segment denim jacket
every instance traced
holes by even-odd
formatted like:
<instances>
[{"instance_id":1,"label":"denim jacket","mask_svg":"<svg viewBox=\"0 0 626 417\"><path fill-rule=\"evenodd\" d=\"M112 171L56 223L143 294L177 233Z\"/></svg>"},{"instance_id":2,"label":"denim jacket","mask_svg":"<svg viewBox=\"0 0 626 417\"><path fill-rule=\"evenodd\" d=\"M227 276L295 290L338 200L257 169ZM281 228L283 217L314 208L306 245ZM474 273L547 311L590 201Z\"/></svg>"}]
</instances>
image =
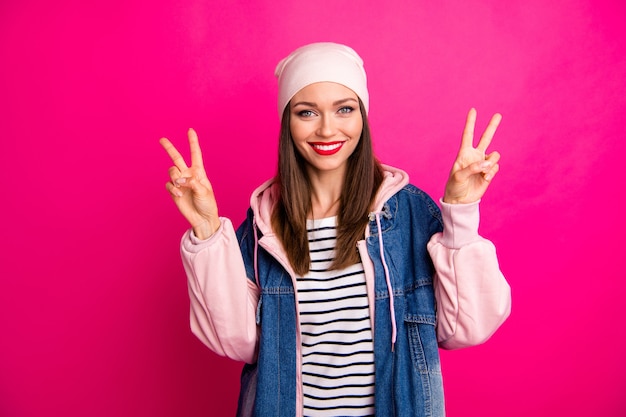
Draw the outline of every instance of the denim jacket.
<instances>
[{"instance_id":1,"label":"denim jacket","mask_svg":"<svg viewBox=\"0 0 626 417\"><path fill-rule=\"evenodd\" d=\"M510 310L510 290L499 269L493 245L475 232L465 233L472 237L446 236L444 225L451 224L450 229L458 228L450 219L442 218L440 209L430 197L408 182L408 177L402 171L387 167L388 173L379 193L376 209L371 213L364 239L358 245L365 272L373 326L375 369L375 407L377 416L441 416L445 415L442 379L438 347L457 348L480 343L489 338L506 318ZM183 238L181 249L190 287L192 331L215 352L248 362L242 372L238 416L302 416L302 394L299 319L297 294L294 288L295 276L278 239L269 226L270 205L261 203L259 199L270 201L277 188L268 181L253 196L247 218L235 232L241 264L235 265L238 258L228 249L228 256L211 252L234 244L232 226L225 221L219 235L210 238L213 242L199 241L189 233ZM220 289L214 281L226 282L226 276L218 277L216 264L224 263L229 275L247 276L247 285L237 280L239 287L216 296L209 288ZM456 279L479 279L485 293L469 290L470 296L459 297ZM465 257L475 264L459 276L453 259ZM247 310L229 311L231 303L247 304ZM466 316L468 311L472 316L465 322L457 322L458 316ZM472 324L484 318L482 327ZM249 329L238 334L237 326ZM436 267L437 263L442 263L440 274ZM240 295L243 290L249 292L245 298ZM470 298L469 306L460 301ZM239 314L243 319L231 318Z\"/></svg>"}]
</instances>

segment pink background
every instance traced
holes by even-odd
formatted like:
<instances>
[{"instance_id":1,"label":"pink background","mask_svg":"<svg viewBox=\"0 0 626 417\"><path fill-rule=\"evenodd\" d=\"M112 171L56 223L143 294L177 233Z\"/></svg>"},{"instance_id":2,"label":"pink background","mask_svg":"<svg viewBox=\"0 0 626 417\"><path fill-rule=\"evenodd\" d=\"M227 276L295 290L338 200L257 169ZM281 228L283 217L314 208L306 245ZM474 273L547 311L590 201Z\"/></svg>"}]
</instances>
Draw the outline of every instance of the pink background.
<instances>
[{"instance_id":1,"label":"pink background","mask_svg":"<svg viewBox=\"0 0 626 417\"><path fill-rule=\"evenodd\" d=\"M277 61L294 48L308 42L330 40L350 44L364 57L370 81L371 117L376 150L382 161L407 169L414 183L438 199L459 143L466 112L472 105L478 109L480 131L496 110L505 116L491 148L502 153L501 170L483 202L481 232L497 245L501 266L513 290L513 315L487 344L461 351L442 352L448 416L626 416L626 333L623 328L626 259L621 245L626 228L623 211L626 97L626 7L623 1L376 1L167 1L57 2L4 0L0 6L0 130L2 158L0 236L0 416L218 416L234 414L240 365L210 352L189 331L186 283L178 252L179 239L187 226L164 189L170 162L157 140L164 135L186 150L186 128L196 127L204 148L207 170L216 190L222 214L241 222L253 187L274 173L278 127L273 70Z\"/></svg>"}]
</instances>

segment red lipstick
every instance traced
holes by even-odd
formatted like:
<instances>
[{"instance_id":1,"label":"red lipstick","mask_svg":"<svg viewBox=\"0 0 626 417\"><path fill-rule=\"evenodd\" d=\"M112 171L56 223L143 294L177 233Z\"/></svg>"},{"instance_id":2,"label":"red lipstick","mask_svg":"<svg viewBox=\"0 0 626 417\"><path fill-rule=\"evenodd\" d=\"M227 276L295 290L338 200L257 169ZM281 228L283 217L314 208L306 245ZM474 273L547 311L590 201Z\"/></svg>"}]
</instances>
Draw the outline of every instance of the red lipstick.
<instances>
[{"instance_id":1,"label":"red lipstick","mask_svg":"<svg viewBox=\"0 0 626 417\"><path fill-rule=\"evenodd\" d=\"M313 150L320 155L326 156L335 154L340 150L345 142L343 141L338 141L336 142L312 142L308 144L313 148Z\"/></svg>"}]
</instances>

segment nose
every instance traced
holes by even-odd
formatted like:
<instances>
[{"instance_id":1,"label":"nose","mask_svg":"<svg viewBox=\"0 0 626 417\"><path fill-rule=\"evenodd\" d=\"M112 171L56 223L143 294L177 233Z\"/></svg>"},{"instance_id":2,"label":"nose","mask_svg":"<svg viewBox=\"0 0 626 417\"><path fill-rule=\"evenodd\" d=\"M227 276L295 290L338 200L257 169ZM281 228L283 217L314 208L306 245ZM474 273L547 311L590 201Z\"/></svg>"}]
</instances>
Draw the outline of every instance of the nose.
<instances>
[{"instance_id":1,"label":"nose","mask_svg":"<svg viewBox=\"0 0 626 417\"><path fill-rule=\"evenodd\" d=\"M318 136L323 137L331 137L335 135L336 129L335 123L332 117L328 115L323 115L321 116L317 131Z\"/></svg>"}]
</instances>

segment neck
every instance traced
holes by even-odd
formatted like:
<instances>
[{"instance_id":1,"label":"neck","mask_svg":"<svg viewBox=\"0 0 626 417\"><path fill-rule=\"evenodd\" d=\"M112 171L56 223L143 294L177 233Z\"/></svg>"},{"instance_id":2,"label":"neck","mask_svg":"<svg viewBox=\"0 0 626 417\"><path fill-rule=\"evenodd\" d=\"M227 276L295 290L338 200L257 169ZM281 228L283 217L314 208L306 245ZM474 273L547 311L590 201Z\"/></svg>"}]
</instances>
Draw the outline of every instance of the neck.
<instances>
[{"instance_id":1,"label":"neck","mask_svg":"<svg viewBox=\"0 0 626 417\"><path fill-rule=\"evenodd\" d=\"M338 214L340 205L340 201L343 184L343 177L328 175L323 176L311 176L311 183L312 188L311 197L312 208L309 217L315 219L330 217Z\"/></svg>"},{"instance_id":2,"label":"neck","mask_svg":"<svg viewBox=\"0 0 626 417\"><path fill-rule=\"evenodd\" d=\"M335 198L337 199L320 200L312 195L312 211L308 218L315 219L327 218L330 217L335 216L338 214L340 203L340 197Z\"/></svg>"}]
</instances>

